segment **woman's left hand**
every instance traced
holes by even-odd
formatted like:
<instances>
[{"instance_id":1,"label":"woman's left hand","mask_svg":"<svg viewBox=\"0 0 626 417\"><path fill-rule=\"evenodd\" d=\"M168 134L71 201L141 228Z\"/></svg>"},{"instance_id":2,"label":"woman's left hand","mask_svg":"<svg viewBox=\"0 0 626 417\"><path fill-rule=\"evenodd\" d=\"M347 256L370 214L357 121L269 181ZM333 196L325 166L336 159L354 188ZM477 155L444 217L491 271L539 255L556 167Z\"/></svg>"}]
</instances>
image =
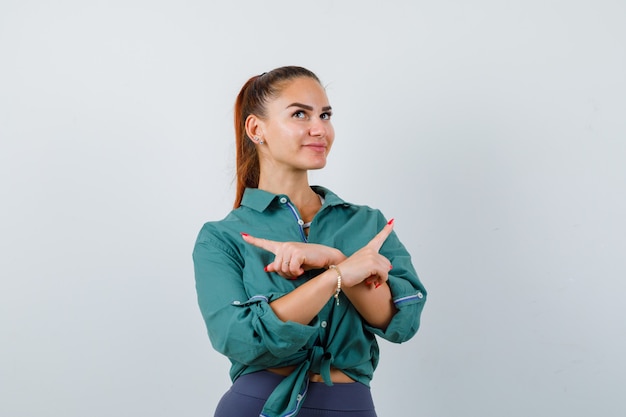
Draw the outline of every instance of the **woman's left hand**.
<instances>
[{"instance_id":1,"label":"woman's left hand","mask_svg":"<svg viewBox=\"0 0 626 417\"><path fill-rule=\"evenodd\" d=\"M275 257L274 261L265 267L265 272L276 272L281 276L288 279L295 279L304 273L305 271L313 269L326 268L330 265L339 263L346 259L342 252L337 249L323 245L298 242L281 242L258 238L242 233L243 240L250 244L273 253Z\"/></svg>"}]
</instances>

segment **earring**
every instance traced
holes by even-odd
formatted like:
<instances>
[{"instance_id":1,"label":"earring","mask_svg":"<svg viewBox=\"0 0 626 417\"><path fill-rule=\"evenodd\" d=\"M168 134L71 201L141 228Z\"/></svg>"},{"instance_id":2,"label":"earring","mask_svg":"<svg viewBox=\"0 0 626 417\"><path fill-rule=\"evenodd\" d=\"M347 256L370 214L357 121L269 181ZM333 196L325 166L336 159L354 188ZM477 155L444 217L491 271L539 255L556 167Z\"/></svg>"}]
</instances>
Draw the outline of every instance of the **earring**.
<instances>
[{"instance_id":1,"label":"earring","mask_svg":"<svg viewBox=\"0 0 626 417\"><path fill-rule=\"evenodd\" d=\"M259 145L263 145L264 143L264 141L258 137L253 138L256 140L254 141L257 141Z\"/></svg>"}]
</instances>

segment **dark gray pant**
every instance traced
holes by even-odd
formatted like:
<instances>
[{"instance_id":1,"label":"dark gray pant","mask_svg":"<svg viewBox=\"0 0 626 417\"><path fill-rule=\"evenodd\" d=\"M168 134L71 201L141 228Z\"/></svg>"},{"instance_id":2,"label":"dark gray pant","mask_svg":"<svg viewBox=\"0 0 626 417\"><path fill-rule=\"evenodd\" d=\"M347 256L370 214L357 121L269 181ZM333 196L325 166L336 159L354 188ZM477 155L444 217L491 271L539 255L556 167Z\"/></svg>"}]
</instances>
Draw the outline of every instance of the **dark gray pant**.
<instances>
[{"instance_id":1,"label":"dark gray pant","mask_svg":"<svg viewBox=\"0 0 626 417\"><path fill-rule=\"evenodd\" d=\"M373 403L369 387L357 382L336 384L332 386L328 386L323 383L311 382L305 400L297 417L376 417ZM267 371L262 371L240 376L220 400L215 413L215 417L258 417L266 400L276 386L282 381L283 377Z\"/></svg>"}]
</instances>

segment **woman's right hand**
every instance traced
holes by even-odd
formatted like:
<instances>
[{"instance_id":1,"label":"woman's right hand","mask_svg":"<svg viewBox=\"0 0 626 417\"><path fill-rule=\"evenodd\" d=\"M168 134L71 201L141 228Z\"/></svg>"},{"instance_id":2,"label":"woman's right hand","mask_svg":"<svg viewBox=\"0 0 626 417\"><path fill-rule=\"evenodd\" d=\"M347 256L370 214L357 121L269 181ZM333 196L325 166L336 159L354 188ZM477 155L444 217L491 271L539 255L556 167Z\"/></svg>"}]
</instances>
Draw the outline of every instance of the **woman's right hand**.
<instances>
[{"instance_id":1,"label":"woman's right hand","mask_svg":"<svg viewBox=\"0 0 626 417\"><path fill-rule=\"evenodd\" d=\"M325 245L297 242L282 242L259 238L243 233L242 234L243 240L250 244L270 252L275 255L274 261L265 267L265 272L275 272L287 279L295 279L307 270L325 268L332 264L337 264L346 259L345 255L337 249Z\"/></svg>"}]
</instances>

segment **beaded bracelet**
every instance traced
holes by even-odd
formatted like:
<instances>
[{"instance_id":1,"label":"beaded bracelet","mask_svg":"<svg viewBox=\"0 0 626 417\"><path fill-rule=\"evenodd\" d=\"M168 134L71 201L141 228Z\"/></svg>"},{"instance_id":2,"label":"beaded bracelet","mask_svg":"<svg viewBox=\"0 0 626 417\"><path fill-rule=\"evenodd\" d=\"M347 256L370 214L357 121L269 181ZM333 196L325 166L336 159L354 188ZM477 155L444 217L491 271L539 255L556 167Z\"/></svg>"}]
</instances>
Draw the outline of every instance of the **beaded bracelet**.
<instances>
[{"instance_id":1,"label":"beaded bracelet","mask_svg":"<svg viewBox=\"0 0 626 417\"><path fill-rule=\"evenodd\" d=\"M332 269L336 271L337 275L337 286L336 291L334 295L334 297L336 301L336 305L339 305L339 295L341 291L341 286L342 274L338 266L334 265L329 265L329 269Z\"/></svg>"}]
</instances>

